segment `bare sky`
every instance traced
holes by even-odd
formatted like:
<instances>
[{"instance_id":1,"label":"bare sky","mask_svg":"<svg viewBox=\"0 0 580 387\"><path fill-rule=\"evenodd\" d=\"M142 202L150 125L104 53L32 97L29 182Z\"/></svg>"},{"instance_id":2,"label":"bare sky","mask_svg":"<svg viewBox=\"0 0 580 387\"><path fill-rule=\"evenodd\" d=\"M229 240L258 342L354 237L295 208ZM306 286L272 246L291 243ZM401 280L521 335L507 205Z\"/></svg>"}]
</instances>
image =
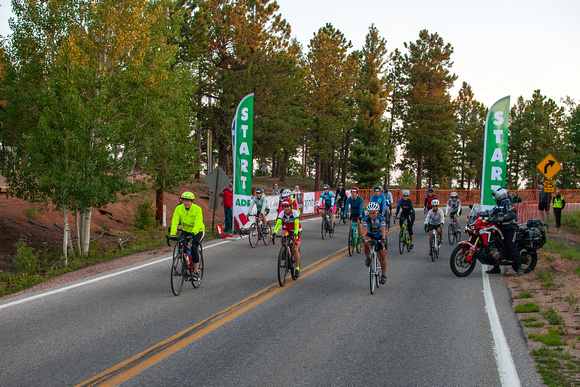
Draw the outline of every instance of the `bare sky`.
<instances>
[{"instance_id":1,"label":"bare sky","mask_svg":"<svg viewBox=\"0 0 580 387\"><path fill-rule=\"evenodd\" d=\"M391 51L398 48L405 53L403 43L417 40L420 29L426 29L431 33L437 32L445 41L454 47L452 71L459 76L451 96L455 97L463 81L469 83L477 99L489 107L503 96L510 95L512 106L520 95L530 100L534 89L540 89L543 94L559 103L560 99L568 95L580 104L580 21L580 0L489 0L480 2L461 0L428 1L424 0L403 1L399 0L278 0L281 14L292 25L292 35L300 41L305 51L314 33L328 22L344 33L345 37L352 42L354 50L362 48L369 26L374 23L382 36L387 40L387 49ZM9 35L8 19L11 15L10 0L0 0L0 35Z\"/></svg>"}]
</instances>

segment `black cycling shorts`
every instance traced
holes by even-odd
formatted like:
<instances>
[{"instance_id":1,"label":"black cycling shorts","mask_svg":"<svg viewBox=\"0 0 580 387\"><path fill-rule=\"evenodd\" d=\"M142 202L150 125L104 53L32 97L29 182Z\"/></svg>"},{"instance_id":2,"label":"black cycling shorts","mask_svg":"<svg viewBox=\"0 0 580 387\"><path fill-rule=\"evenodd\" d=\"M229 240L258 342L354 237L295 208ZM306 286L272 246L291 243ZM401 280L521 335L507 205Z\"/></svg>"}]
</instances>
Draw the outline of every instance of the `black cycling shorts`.
<instances>
[{"instance_id":1,"label":"black cycling shorts","mask_svg":"<svg viewBox=\"0 0 580 387\"><path fill-rule=\"evenodd\" d=\"M362 216L358 214L353 215L352 213L350 216L350 220L353 221L358 221L359 219L362 220Z\"/></svg>"}]
</instances>

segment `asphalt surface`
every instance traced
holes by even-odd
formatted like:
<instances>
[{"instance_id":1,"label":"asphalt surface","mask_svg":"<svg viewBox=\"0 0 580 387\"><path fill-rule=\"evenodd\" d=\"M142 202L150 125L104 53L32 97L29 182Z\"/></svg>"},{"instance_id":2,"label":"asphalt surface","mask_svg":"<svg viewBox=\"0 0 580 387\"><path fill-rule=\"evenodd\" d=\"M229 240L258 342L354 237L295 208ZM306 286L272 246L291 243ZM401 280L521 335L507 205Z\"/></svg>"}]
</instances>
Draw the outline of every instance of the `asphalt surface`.
<instances>
[{"instance_id":1,"label":"asphalt surface","mask_svg":"<svg viewBox=\"0 0 580 387\"><path fill-rule=\"evenodd\" d=\"M364 253L347 256L347 225L337 225L334 238L321 239L319 218L303 221L301 278L281 288L277 282L277 256L280 245L250 247L247 239L207 242L204 246L206 272L202 286L196 290L186 283L180 295L175 298L170 289L170 261L167 254L143 263L79 281L74 288L70 285L0 302L0 386L124 385L129 386L190 385L200 386L347 385L438 386L497 386L501 384L483 292L481 265L467 278L455 278L449 267L450 246L445 234L439 260L433 263L428 255L428 236L422 226L423 213L419 213L415 226L415 249L400 256L397 245L399 227L393 227L389 235L387 282L370 295L368 271L364 264ZM521 386L541 386L520 326L512 311L510 296L501 274L489 278L495 302Z\"/></svg>"}]
</instances>

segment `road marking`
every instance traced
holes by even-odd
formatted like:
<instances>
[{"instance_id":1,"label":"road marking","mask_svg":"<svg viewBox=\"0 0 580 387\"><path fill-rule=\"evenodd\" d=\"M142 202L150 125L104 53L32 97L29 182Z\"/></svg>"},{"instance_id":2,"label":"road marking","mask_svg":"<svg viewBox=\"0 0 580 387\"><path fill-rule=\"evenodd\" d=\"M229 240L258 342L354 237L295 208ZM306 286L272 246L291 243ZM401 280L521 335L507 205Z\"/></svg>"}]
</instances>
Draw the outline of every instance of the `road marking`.
<instances>
[{"instance_id":1,"label":"road marking","mask_svg":"<svg viewBox=\"0 0 580 387\"><path fill-rule=\"evenodd\" d=\"M138 354L79 384L78 386L116 386L128 380L177 352L209 333L231 321L257 306L295 283L295 280L287 283L285 287L280 287L277 282L257 292L243 300L188 328ZM306 267L300 271L300 280L307 277L344 256L347 248L346 247Z\"/></svg>"},{"instance_id":2,"label":"road marking","mask_svg":"<svg viewBox=\"0 0 580 387\"><path fill-rule=\"evenodd\" d=\"M38 299L70 290L79 287L117 276L123 274L165 261L172 258L172 255L168 255L158 260L120 271L89 280L78 283L32 296L8 303L0 305L0 310L2 309L21 304ZM222 241L203 248L206 250L228 242L230 241Z\"/></svg>"},{"instance_id":3,"label":"road marking","mask_svg":"<svg viewBox=\"0 0 580 387\"><path fill-rule=\"evenodd\" d=\"M482 265L483 290L486 308L494 341L494 353L502 386L521 386L517 372L497 311L489 280L489 276L485 272Z\"/></svg>"}]
</instances>

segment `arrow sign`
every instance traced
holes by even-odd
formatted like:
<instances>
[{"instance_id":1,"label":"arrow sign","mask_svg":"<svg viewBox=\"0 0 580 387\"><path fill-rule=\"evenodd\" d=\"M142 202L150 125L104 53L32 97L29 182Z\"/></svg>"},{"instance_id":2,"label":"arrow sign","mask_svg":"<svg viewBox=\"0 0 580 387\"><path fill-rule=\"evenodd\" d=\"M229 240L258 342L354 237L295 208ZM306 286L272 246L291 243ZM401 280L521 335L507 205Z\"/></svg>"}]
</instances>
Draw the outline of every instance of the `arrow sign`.
<instances>
[{"instance_id":1,"label":"arrow sign","mask_svg":"<svg viewBox=\"0 0 580 387\"><path fill-rule=\"evenodd\" d=\"M546 179L550 180L563 168L554 157L550 154L545 158L537 165L537 169L546 177Z\"/></svg>"}]
</instances>

